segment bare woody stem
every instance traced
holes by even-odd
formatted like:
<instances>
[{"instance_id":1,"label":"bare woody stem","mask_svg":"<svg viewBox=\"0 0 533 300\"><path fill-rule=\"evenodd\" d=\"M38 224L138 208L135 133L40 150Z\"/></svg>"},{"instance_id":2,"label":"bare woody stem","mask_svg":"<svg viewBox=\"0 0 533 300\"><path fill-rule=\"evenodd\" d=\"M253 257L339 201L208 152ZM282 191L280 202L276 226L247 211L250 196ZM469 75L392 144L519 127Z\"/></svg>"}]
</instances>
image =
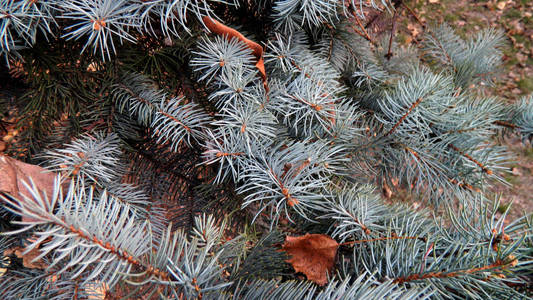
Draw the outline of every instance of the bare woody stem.
<instances>
[{"instance_id":1,"label":"bare woody stem","mask_svg":"<svg viewBox=\"0 0 533 300\"><path fill-rule=\"evenodd\" d=\"M279 59L288 59L291 65L297 70L305 76L306 78L311 79L312 79L311 75L303 70L303 68L294 61L294 59L287 57L283 55L280 55L276 57ZM321 86L325 83L320 80L316 80L317 84Z\"/></svg>"},{"instance_id":2,"label":"bare woody stem","mask_svg":"<svg viewBox=\"0 0 533 300\"><path fill-rule=\"evenodd\" d=\"M304 72L302 67L297 64L294 60L285 56L278 56L279 59L287 58L290 62L292 66L296 68L299 72L303 73L306 78L311 79L311 75L306 72ZM303 102L305 103L309 105L314 109L318 111L322 109L322 106L315 104L311 104L307 102ZM333 116L329 118L331 124L334 125L335 123L335 117ZM317 84L321 86L325 83L319 80L318 79ZM301 102L302 102L300 99L296 99L294 96L290 96L297 100ZM324 95L322 96L326 97L329 95Z\"/></svg>"},{"instance_id":3,"label":"bare woody stem","mask_svg":"<svg viewBox=\"0 0 533 300\"><path fill-rule=\"evenodd\" d=\"M371 37L368 33L365 28L365 26L363 26L356 13L351 4L350 3L349 8L350 12L353 16L356 22L360 29L359 31L355 26L351 26L354 31L359 35L369 41L371 44L376 45L376 43Z\"/></svg>"},{"instance_id":4,"label":"bare woody stem","mask_svg":"<svg viewBox=\"0 0 533 300\"><path fill-rule=\"evenodd\" d=\"M458 186L462 188L470 190L476 192L481 192L481 190L480 189L469 184L464 182L460 182L455 179L451 178L450 180L449 178L449 182Z\"/></svg>"},{"instance_id":5,"label":"bare woody stem","mask_svg":"<svg viewBox=\"0 0 533 300\"><path fill-rule=\"evenodd\" d=\"M392 20L392 23L390 35L388 46L388 50L386 55L385 56L387 59L388 61L393 55L392 50L392 46L393 38L396 27L397 14L397 10L395 10L394 13Z\"/></svg>"},{"instance_id":6,"label":"bare woody stem","mask_svg":"<svg viewBox=\"0 0 533 300\"><path fill-rule=\"evenodd\" d=\"M312 103L302 98L297 97L292 95L287 95L291 98L297 101L307 105L314 109L314 110L319 111L322 109L322 106L318 104Z\"/></svg>"},{"instance_id":7,"label":"bare woody stem","mask_svg":"<svg viewBox=\"0 0 533 300\"><path fill-rule=\"evenodd\" d=\"M353 220L355 222L361 226L361 228L365 234L370 234L371 232L369 228L365 225L356 217L352 214L348 212L348 214ZM351 243L356 243L354 242L348 242Z\"/></svg>"},{"instance_id":8,"label":"bare woody stem","mask_svg":"<svg viewBox=\"0 0 533 300\"><path fill-rule=\"evenodd\" d=\"M220 157L235 156L239 156L245 154L242 152L236 152L232 153L228 152L218 152L214 155L216 155L216 157Z\"/></svg>"},{"instance_id":9,"label":"bare woody stem","mask_svg":"<svg viewBox=\"0 0 533 300\"><path fill-rule=\"evenodd\" d=\"M403 0L401 3L409 12L422 27L425 28L425 26L426 26L418 16L415 11L406 4L405 3Z\"/></svg>"},{"instance_id":10,"label":"bare woody stem","mask_svg":"<svg viewBox=\"0 0 533 300\"><path fill-rule=\"evenodd\" d=\"M153 104L147 100L141 97L136 94L129 88L125 85L123 84L119 84L120 88L124 89L125 91L137 100L153 108L156 108L154 104Z\"/></svg>"},{"instance_id":11,"label":"bare woody stem","mask_svg":"<svg viewBox=\"0 0 533 300\"><path fill-rule=\"evenodd\" d=\"M412 9L402 1L402 5L412 14L415 19L422 27L422 28L426 28L426 24L420 19L413 9ZM457 69L452 60L448 52L441 46L439 46L439 47L445 55L448 62L453 68L455 73L456 71L457 73ZM429 35L436 41L438 40L434 34L431 30L428 30Z\"/></svg>"}]
</instances>

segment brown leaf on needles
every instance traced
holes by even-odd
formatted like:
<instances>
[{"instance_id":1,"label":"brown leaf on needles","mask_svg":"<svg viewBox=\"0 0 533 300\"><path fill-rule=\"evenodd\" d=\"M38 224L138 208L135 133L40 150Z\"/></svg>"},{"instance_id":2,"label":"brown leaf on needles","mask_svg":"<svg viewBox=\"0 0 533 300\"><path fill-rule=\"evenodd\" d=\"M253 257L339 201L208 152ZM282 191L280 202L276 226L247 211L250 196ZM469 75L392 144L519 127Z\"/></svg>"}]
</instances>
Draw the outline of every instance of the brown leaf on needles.
<instances>
[{"instance_id":1,"label":"brown leaf on needles","mask_svg":"<svg viewBox=\"0 0 533 300\"><path fill-rule=\"evenodd\" d=\"M246 38L245 36L236 30L225 25L205 15L202 19L206 27L212 32L216 34L225 36L228 38L235 38L244 43L250 49L257 60L256 67L259 71L266 91L268 94L269 89L268 89L266 72L265 70L263 56L263 47L259 44Z\"/></svg>"},{"instance_id":2,"label":"brown leaf on needles","mask_svg":"<svg viewBox=\"0 0 533 300\"><path fill-rule=\"evenodd\" d=\"M23 185L23 181L29 184L31 178L40 191L46 195L47 199L51 199L53 194L54 182L57 173L50 172L43 168L38 166L25 163L4 155L0 154L0 191L9 194L15 198L22 199L22 195L32 199L31 192ZM32 221L27 219L23 219L23 221Z\"/></svg>"},{"instance_id":3,"label":"brown leaf on needles","mask_svg":"<svg viewBox=\"0 0 533 300\"><path fill-rule=\"evenodd\" d=\"M383 195L388 199L390 199L392 197L393 193L391 189L388 185L387 183L383 183L382 190Z\"/></svg>"},{"instance_id":4,"label":"brown leaf on needles","mask_svg":"<svg viewBox=\"0 0 533 300\"><path fill-rule=\"evenodd\" d=\"M292 265L296 272L300 272L306 275L307 279L312 281L320 285L325 285L327 282L327 273L332 270L335 260L336 254L339 244L329 236L321 234L305 234L307 235L294 237L287 236L282 248L291 258L286 261Z\"/></svg>"},{"instance_id":5,"label":"brown leaf on needles","mask_svg":"<svg viewBox=\"0 0 533 300\"><path fill-rule=\"evenodd\" d=\"M31 250L27 253L23 254L25 249L22 247L14 247L4 251L4 255L7 256L14 254L19 258L22 258L24 267L34 269L46 269L47 265L41 260L33 261L36 257L40 255L42 253L36 248L35 248Z\"/></svg>"}]
</instances>

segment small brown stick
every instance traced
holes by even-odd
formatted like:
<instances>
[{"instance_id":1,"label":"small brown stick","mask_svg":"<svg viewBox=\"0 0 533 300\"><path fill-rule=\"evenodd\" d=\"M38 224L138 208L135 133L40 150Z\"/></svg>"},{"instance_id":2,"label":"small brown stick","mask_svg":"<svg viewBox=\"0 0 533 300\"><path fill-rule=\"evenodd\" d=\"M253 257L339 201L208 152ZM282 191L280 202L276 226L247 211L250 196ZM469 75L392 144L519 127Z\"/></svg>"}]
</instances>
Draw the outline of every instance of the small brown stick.
<instances>
[{"instance_id":1,"label":"small brown stick","mask_svg":"<svg viewBox=\"0 0 533 300\"><path fill-rule=\"evenodd\" d=\"M245 154L242 152L237 152L233 153L225 152L217 152L216 155L216 157L220 157L235 156L239 156Z\"/></svg>"},{"instance_id":2,"label":"small brown stick","mask_svg":"<svg viewBox=\"0 0 533 300\"><path fill-rule=\"evenodd\" d=\"M428 256L433 248L434 244L435 243L432 243L426 252L424 256L423 261L421 264L421 268L419 273L422 273L424 270L424 266Z\"/></svg>"},{"instance_id":3,"label":"small brown stick","mask_svg":"<svg viewBox=\"0 0 533 300\"><path fill-rule=\"evenodd\" d=\"M297 97L292 95L288 95L290 98L307 105L314 109L314 110L318 111L322 110L322 106L321 105L309 102L306 100L302 98Z\"/></svg>"},{"instance_id":4,"label":"small brown stick","mask_svg":"<svg viewBox=\"0 0 533 300\"><path fill-rule=\"evenodd\" d=\"M352 9L352 14L354 17L356 21L356 22L361 29L364 36L368 41L375 45L376 43L370 36L363 25L362 24L354 11Z\"/></svg>"},{"instance_id":5,"label":"small brown stick","mask_svg":"<svg viewBox=\"0 0 533 300\"><path fill-rule=\"evenodd\" d=\"M418 16L415 11L408 6L405 2L401 1L403 2L401 3L409 12L422 27L425 28L426 26Z\"/></svg>"},{"instance_id":6,"label":"small brown stick","mask_svg":"<svg viewBox=\"0 0 533 300\"><path fill-rule=\"evenodd\" d=\"M269 171L273 176L281 189L281 191L283 195L286 199L287 200L287 204L291 207L295 206L295 205L299 204L299 201L291 195L289 191L282 182L277 175L269 165Z\"/></svg>"},{"instance_id":7,"label":"small brown stick","mask_svg":"<svg viewBox=\"0 0 533 300\"><path fill-rule=\"evenodd\" d=\"M457 180L453 178L449 178L449 182L453 184L457 185L462 188L470 190L474 192L481 192L481 190L480 189L469 184L468 183L460 182ZM420 156L417 152L410 148L404 145L401 146L407 151L411 153L416 159L421 160ZM437 171L439 171L434 167L433 167L431 168Z\"/></svg>"},{"instance_id":8,"label":"small brown stick","mask_svg":"<svg viewBox=\"0 0 533 300\"><path fill-rule=\"evenodd\" d=\"M393 38L396 27L397 11L395 9L392 21L392 26L389 41L388 50L386 55L385 56L389 61L392 56L393 56L392 49L391 50Z\"/></svg>"}]
</instances>

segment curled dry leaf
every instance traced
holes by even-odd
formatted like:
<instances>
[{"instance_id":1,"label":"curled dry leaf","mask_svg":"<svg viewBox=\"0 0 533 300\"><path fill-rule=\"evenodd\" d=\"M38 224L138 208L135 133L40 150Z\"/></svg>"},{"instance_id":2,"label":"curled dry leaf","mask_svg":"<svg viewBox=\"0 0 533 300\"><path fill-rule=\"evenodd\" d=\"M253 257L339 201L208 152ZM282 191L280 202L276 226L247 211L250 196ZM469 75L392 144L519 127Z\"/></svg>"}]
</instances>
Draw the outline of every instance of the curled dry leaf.
<instances>
[{"instance_id":1,"label":"curled dry leaf","mask_svg":"<svg viewBox=\"0 0 533 300\"><path fill-rule=\"evenodd\" d=\"M205 15L202 20L207 28L212 32L219 35L227 36L227 38L235 38L244 43L250 49L257 60L256 67L259 71L266 91L269 91L267 83L267 78L264 64L263 55L263 47L257 43L248 39L242 34L236 30L225 25Z\"/></svg>"},{"instance_id":2,"label":"curled dry leaf","mask_svg":"<svg viewBox=\"0 0 533 300\"><path fill-rule=\"evenodd\" d=\"M34 261L35 258L41 254L41 252L36 248L34 248L28 252L24 254L24 250L26 250L22 247L14 247L4 251L4 255L7 256L14 254L19 258L22 258L23 262L23 266L27 268L38 269L45 269L48 267L47 266L42 259Z\"/></svg>"},{"instance_id":3,"label":"curled dry leaf","mask_svg":"<svg viewBox=\"0 0 533 300\"><path fill-rule=\"evenodd\" d=\"M0 191L9 194L14 197L19 198L23 195L31 199L31 192L23 185L23 181L29 183L31 178L40 191L49 199L52 197L56 173L50 172L43 168L38 166L25 163L4 155L0 154ZM28 221L27 219L23 219L24 221Z\"/></svg>"},{"instance_id":4,"label":"curled dry leaf","mask_svg":"<svg viewBox=\"0 0 533 300\"><path fill-rule=\"evenodd\" d=\"M325 285L327 282L327 273L332 270L335 260L336 254L339 244L329 236L321 234L305 234L307 235L294 237L287 236L282 248L291 258L286 262L290 263L296 272L301 272L306 275L307 279L312 281L320 285Z\"/></svg>"},{"instance_id":5,"label":"curled dry leaf","mask_svg":"<svg viewBox=\"0 0 533 300\"><path fill-rule=\"evenodd\" d=\"M390 199L392 197L393 193L390 187L385 183L384 183L382 187L382 191L384 196L388 199Z\"/></svg>"}]
</instances>

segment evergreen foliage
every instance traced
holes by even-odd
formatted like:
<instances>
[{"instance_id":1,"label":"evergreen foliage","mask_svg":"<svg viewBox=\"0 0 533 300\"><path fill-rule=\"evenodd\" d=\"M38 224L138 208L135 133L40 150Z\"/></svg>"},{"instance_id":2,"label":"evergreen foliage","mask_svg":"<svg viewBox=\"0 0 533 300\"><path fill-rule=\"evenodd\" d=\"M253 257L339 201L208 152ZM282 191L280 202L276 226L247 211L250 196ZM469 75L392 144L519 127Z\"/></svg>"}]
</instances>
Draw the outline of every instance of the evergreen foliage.
<instances>
[{"instance_id":1,"label":"evergreen foliage","mask_svg":"<svg viewBox=\"0 0 533 300\"><path fill-rule=\"evenodd\" d=\"M303 0L228 1L148 0L74 0L60 1L0 0L0 50L14 82L23 86L15 102L0 101L0 109L17 111L19 136L8 154L43 166L57 175L51 196L44 195L33 181L24 183L31 195L13 195L2 192L0 252L15 246L25 246L24 254L37 249L46 269L27 268L14 256L0 262L7 270L0 282L0 299L86 299L102 285L110 297L143 296L154 299L528 299L533 289L533 219L531 214L506 222L506 212L498 216L498 200L488 194L488 188L497 181L503 182L511 156L496 138L504 134L519 134L525 143L533 142L533 99L530 95L510 106L479 91L492 83L505 42L503 33L490 29L464 39L446 25L429 27L417 47L400 47L389 32L371 37L365 29L368 12L396 15L403 1ZM329 283L321 287L294 275L281 248L285 236L309 232L327 234L341 243ZM413 198L426 204L427 210L383 200L379 189L407 190ZM236 28L241 35L232 33L220 24Z\"/></svg>"}]
</instances>

